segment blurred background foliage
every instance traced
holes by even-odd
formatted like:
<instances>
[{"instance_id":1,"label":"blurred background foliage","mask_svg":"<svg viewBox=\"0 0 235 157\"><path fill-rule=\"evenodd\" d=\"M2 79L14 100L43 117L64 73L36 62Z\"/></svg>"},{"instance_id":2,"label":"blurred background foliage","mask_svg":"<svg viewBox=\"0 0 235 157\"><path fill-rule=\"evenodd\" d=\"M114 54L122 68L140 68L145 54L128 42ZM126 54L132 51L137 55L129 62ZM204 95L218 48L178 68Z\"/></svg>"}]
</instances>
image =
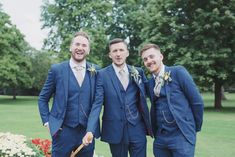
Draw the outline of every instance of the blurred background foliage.
<instances>
[{"instance_id":1,"label":"blurred background foliage","mask_svg":"<svg viewBox=\"0 0 235 157\"><path fill-rule=\"evenodd\" d=\"M88 32L91 38L91 51L88 60L104 67L111 63L108 57L108 41L114 38L122 38L126 40L129 46L130 55L126 63L143 67L142 61L138 54L139 50L144 43L154 43L159 45L164 56L164 63L167 65L182 65L186 67L192 75L196 83L202 91L213 91L215 99L214 104L219 110L222 106L221 101L223 97L223 91L235 91L235 68L234 64L235 56L235 0L206 0L202 1L194 0L189 1L181 0L91 0L43 0L43 5L41 8L41 20L43 23L43 27L49 30L48 36L44 43L44 48L40 51L33 48L24 40L24 36L21 33L11 22L8 15L4 13L0 6L0 52L1 56L0 61L0 92L3 94L12 94L14 99L16 95L37 95L41 88L46 78L48 70L51 64L59 62L63 60L68 60L70 56L69 49L71 38L75 32L82 30Z\"/></svg>"}]
</instances>

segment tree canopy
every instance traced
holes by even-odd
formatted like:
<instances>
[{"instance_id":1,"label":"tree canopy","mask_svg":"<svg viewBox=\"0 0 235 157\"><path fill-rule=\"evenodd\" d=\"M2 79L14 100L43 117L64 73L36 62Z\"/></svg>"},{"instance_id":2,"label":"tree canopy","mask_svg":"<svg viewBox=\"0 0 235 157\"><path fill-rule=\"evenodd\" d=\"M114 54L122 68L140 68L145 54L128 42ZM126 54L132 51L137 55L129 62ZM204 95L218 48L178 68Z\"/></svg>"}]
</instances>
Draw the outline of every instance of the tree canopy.
<instances>
[{"instance_id":1,"label":"tree canopy","mask_svg":"<svg viewBox=\"0 0 235 157\"><path fill-rule=\"evenodd\" d=\"M17 28L13 25L11 23L9 19L9 16L0 9L0 52L1 56L0 61L0 87L3 88L7 88L5 87L12 89L14 93L14 98L16 94L16 92L15 94L17 88L24 87L30 87L32 83L32 79L29 75L29 73L31 69L31 63L29 59L26 55L27 48L29 47L27 42L24 39L24 37Z\"/></svg>"},{"instance_id":2,"label":"tree canopy","mask_svg":"<svg viewBox=\"0 0 235 157\"><path fill-rule=\"evenodd\" d=\"M92 36L93 41L92 46L92 52L89 58L102 66L107 65L109 61L106 56L108 51L107 46L107 41L117 37L123 38L128 41L129 45L130 55L128 62L135 65L140 65L141 61L138 55L138 49L143 42L152 42L160 45L161 49L164 54L166 64L180 64L185 66L193 76L201 88L211 88L214 84L215 96L216 100L214 105L218 108L221 108L221 88L225 83L229 83L234 79L235 73L234 60L235 56L234 53L235 33L234 29L235 25L235 17L234 13L235 7L235 0L210 0L200 1L196 0L188 1L180 0L176 1L172 0L114 0L92 0L88 1L78 0L55 0L52 2L46 0L42 8L42 19L45 27L50 29L49 37L45 44L47 48L56 50L58 55L62 59L67 58L69 54L68 49L71 35L75 32L82 29L88 31Z\"/></svg>"},{"instance_id":3,"label":"tree canopy","mask_svg":"<svg viewBox=\"0 0 235 157\"><path fill-rule=\"evenodd\" d=\"M146 10L146 16L145 25L142 31L143 38L147 41L159 44L163 51L167 61L167 63L183 65L190 70L197 82L201 84L201 87L215 86L215 108L221 108L221 87L227 82L234 79L235 69L234 63L235 57L234 50L235 52L235 17L234 13L235 7L235 0L211 0L199 1L195 0L191 1L177 0L179 1L167 0L149 0Z\"/></svg>"}]
</instances>

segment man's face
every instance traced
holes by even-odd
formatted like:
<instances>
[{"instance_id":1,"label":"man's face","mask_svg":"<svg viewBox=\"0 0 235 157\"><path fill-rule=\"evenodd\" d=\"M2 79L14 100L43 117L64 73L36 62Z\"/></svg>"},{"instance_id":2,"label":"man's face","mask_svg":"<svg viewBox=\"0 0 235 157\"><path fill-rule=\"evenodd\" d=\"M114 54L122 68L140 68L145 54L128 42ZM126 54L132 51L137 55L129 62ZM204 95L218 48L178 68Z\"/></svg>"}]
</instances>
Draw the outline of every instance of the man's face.
<instances>
[{"instance_id":1,"label":"man's face","mask_svg":"<svg viewBox=\"0 0 235 157\"><path fill-rule=\"evenodd\" d=\"M89 43L88 39L82 36L78 36L74 38L70 46L71 55L74 60L78 62L80 62L84 60L87 55L88 55L90 50Z\"/></svg>"},{"instance_id":2,"label":"man's face","mask_svg":"<svg viewBox=\"0 0 235 157\"><path fill-rule=\"evenodd\" d=\"M129 51L127 49L126 43L125 45L123 42L119 42L121 43L112 44L110 47L109 58L111 58L113 63L117 66L120 67L122 67L126 61L126 59L129 55Z\"/></svg>"},{"instance_id":3,"label":"man's face","mask_svg":"<svg viewBox=\"0 0 235 157\"><path fill-rule=\"evenodd\" d=\"M143 60L144 64L148 70L152 73L157 74L159 73L162 65L163 56L160 51L154 48L151 48L143 52L141 56Z\"/></svg>"}]
</instances>

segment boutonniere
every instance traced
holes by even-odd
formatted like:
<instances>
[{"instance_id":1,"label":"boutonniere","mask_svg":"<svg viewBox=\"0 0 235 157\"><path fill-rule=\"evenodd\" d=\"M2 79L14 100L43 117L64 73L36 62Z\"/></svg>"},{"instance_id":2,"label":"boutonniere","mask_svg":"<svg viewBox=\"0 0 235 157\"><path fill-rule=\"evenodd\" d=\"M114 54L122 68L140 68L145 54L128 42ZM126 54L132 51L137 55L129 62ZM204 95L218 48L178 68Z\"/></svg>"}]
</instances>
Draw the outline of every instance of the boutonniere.
<instances>
[{"instance_id":1,"label":"boutonniere","mask_svg":"<svg viewBox=\"0 0 235 157\"><path fill-rule=\"evenodd\" d=\"M95 68L94 64L91 64L88 69L89 73L90 71L91 76L94 76L96 73L97 72Z\"/></svg>"},{"instance_id":2,"label":"boutonniere","mask_svg":"<svg viewBox=\"0 0 235 157\"><path fill-rule=\"evenodd\" d=\"M165 83L167 84L172 81L171 75L171 71L167 72L166 71L162 77L163 81L162 83L162 87Z\"/></svg>"},{"instance_id":3,"label":"boutonniere","mask_svg":"<svg viewBox=\"0 0 235 157\"><path fill-rule=\"evenodd\" d=\"M132 65L130 73L132 78L133 78L136 83L140 84L141 82L141 77L138 70L133 66Z\"/></svg>"}]
</instances>

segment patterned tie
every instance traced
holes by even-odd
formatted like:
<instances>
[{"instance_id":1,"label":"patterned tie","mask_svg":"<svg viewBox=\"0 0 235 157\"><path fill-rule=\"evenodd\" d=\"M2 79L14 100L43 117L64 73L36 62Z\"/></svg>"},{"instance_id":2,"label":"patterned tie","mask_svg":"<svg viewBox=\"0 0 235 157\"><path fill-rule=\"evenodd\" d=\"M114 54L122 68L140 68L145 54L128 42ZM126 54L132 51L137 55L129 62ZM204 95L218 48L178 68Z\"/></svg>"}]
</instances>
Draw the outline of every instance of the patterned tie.
<instances>
[{"instance_id":1,"label":"patterned tie","mask_svg":"<svg viewBox=\"0 0 235 157\"><path fill-rule=\"evenodd\" d=\"M160 92L162 84L162 78L161 80L160 76L157 76L155 79L154 93L158 98L160 96Z\"/></svg>"},{"instance_id":2,"label":"patterned tie","mask_svg":"<svg viewBox=\"0 0 235 157\"><path fill-rule=\"evenodd\" d=\"M128 73L126 73L123 69L119 71L120 81L124 89L126 90L129 83L129 80Z\"/></svg>"},{"instance_id":3,"label":"patterned tie","mask_svg":"<svg viewBox=\"0 0 235 157\"><path fill-rule=\"evenodd\" d=\"M76 78L78 82L79 86L81 86L83 82L84 78L83 73L82 75L82 70L86 68L82 66L77 66L76 68L75 66L76 74Z\"/></svg>"}]
</instances>

